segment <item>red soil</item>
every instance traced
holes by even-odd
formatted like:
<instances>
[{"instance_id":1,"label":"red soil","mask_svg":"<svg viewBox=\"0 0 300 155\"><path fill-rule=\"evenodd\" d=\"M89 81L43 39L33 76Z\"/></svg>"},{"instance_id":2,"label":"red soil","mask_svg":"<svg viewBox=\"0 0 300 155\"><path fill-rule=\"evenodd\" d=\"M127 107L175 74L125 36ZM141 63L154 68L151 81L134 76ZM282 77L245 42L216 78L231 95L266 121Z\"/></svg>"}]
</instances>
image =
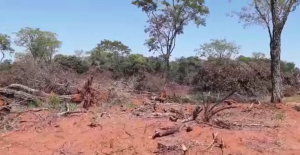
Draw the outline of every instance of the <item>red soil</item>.
<instances>
[{"instance_id":1,"label":"red soil","mask_svg":"<svg viewBox=\"0 0 300 155\"><path fill-rule=\"evenodd\" d=\"M5 133L0 136L0 155L16 155L20 154L25 155L39 154L48 155L58 155L62 154L71 155L111 155L115 154L130 155L150 155L157 151L158 143L173 145L179 145L183 144L188 147L187 155L220 154L222 149L215 147L205 152L201 151L207 147L212 141L212 132L218 132L218 136L224 139L226 147L224 151L224 155L273 154L287 154L285 155L299 154L300 150L300 125L298 121L300 117L300 113L291 107L287 106L280 106L280 109L263 105L258 108L254 108L250 113L240 113L247 105L240 105L240 108L222 113L217 117L233 119L233 115L238 120L246 123L251 120L258 121L262 121L268 124L274 124L278 123L278 126L273 128L257 128L260 130L250 130L250 128L245 128L241 130L232 130L220 129L197 125L193 127L193 131L189 132L182 131L173 135L154 139L150 139L155 130L163 126L168 126L174 124L166 118L144 118L133 116L128 112L121 112L119 107L108 110L109 116L105 115L100 117L99 109L95 109L91 112L83 114L78 114L67 117L55 117L49 112L24 113L20 118L23 122L18 130ZM192 110L192 106L186 105L184 109L189 114ZM93 118L100 124L95 127L90 127L91 122L95 121ZM143 104L135 100L132 104L137 105ZM275 120L276 119L281 119L281 121Z\"/></svg>"}]
</instances>

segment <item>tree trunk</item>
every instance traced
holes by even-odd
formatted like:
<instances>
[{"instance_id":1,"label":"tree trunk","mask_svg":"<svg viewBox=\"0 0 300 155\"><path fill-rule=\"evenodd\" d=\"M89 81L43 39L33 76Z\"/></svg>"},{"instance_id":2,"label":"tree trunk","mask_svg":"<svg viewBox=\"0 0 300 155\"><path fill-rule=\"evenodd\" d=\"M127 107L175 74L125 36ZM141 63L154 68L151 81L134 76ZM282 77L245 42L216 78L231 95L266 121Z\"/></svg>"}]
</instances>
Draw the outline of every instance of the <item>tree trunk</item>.
<instances>
[{"instance_id":1,"label":"tree trunk","mask_svg":"<svg viewBox=\"0 0 300 155\"><path fill-rule=\"evenodd\" d=\"M166 63L165 76L165 84L168 84L170 79L170 64L169 59L165 59Z\"/></svg>"},{"instance_id":2,"label":"tree trunk","mask_svg":"<svg viewBox=\"0 0 300 155\"><path fill-rule=\"evenodd\" d=\"M281 35L280 31L274 29L273 32L273 36L270 42L270 47L271 65L271 74L272 88L271 99L271 103L281 103L282 101L282 94L281 71L280 65L281 47Z\"/></svg>"}]
</instances>

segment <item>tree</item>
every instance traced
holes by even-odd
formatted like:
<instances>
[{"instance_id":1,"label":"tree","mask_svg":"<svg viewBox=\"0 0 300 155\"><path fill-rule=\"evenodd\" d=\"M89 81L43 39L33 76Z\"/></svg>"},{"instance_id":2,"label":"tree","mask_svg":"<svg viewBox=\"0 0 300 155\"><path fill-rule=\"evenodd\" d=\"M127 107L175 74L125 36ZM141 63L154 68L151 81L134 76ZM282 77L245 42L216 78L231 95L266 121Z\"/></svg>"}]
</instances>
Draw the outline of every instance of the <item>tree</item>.
<instances>
[{"instance_id":1,"label":"tree","mask_svg":"<svg viewBox=\"0 0 300 155\"><path fill-rule=\"evenodd\" d=\"M108 68L109 70L114 72L115 77L119 77L123 71L123 69L124 69L122 65L126 65L127 64L122 64L127 60L125 60L128 56L130 54L131 50L128 46L124 45L121 41L102 40L94 49L86 53L91 55L90 56L90 60L92 61L92 65L104 68Z\"/></svg>"},{"instance_id":2,"label":"tree","mask_svg":"<svg viewBox=\"0 0 300 155\"><path fill-rule=\"evenodd\" d=\"M173 77L177 78L175 79L177 83L182 84L189 85L193 84L193 82L194 78L201 67L202 61L199 57L195 56L192 56L188 57L182 57L176 60L176 61L178 65L177 70L174 71L175 73L176 74L171 77L175 78Z\"/></svg>"},{"instance_id":3,"label":"tree","mask_svg":"<svg viewBox=\"0 0 300 155\"><path fill-rule=\"evenodd\" d=\"M84 50L75 50L74 52L76 57L81 58L79 59L83 59L84 55Z\"/></svg>"},{"instance_id":4,"label":"tree","mask_svg":"<svg viewBox=\"0 0 300 155\"><path fill-rule=\"evenodd\" d=\"M97 45L97 49L98 48L105 51L116 54L121 55L127 55L131 53L131 49L127 46L125 45L120 41L115 41L117 40L113 41L107 40L106 39L102 41L101 40L100 44Z\"/></svg>"},{"instance_id":5,"label":"tree","mask_svg":"<svg viewBox=\"0 0 300 155\"><path fill-rule=\"evenodd\" d=\"M170 63L169 59L174 49L176 44L176 40L177 36L183 34L184 28L190 21L194 21L197 26L201 25L205 26L205 16L209 13L209 9L204 4L204 0L173 0L169 2L165 0L156 0L158 1L150 0L136 0L131 3L139 8L142 8L142 11L146 13L148 17L148 21L149 25L145 30L146 33L149 33L149 38L145 43L148 47L150 52L152 51L156 52L157 51L162 55L165 61L166 65L166 76L167 82L169 77Z\"/></svg>"},{"instance_id":6,"label":"tree","mask_svg":"<svg viewBox=\"0 0 300 155\"><path fill-rule=\"evenodd\" d=\"M270 48L271 66L271 75L272 85L271 102L274 103L282 103L282 88L280 67L281 45L281 35L284 28L286 22L290 13L291 12L295 11L296 7L300 4L300 0L251 0L248 6L242 8L241 12L232 12L239 17L240 21L244 22L244 26L255 25L259 25L267 29L269 35L270 41L270 45L269 43Z\"/></svg>"},{"instance_id":7,"label":"tree","mask_svg":"<svg viewBox=\"0 0 300 155\"><path fill-rule=\"evenodd\" d=\"M120 57L124 56L128 56L130 54L131 50L128 46L124 45L122 42L118 41L103 40L92 50L86 53L91 55L91 60L93 61L97 61L100 63L105 63L102 61L106 61L105 59L109 59L111 60L107 60L108 61L119 61Z\"/></svg>"},{"instance_id":8,"label":"tree","mask_svg":"<svg viewBox=\"0 0 300 155\"><path fill-rule=\"evenodd\" d=\"M211 41L209 43L205 43L199 46L201 48L194 50L197 51L200 56L203 57L210 58L214 58L220 60L229 59L238 54L240 49L240 46L236 45L236 43L228 41L227 39L220 39L222 40L216 39L211 39Z\"/></svg>"},{"instance_id":9,"label":"tree","mask_svg":"<svg viewBox=\"0 0 300 155\"><path fill-rule=\"evenodd\" d=\"M129 63L126 70L133 75L134 74L136 74L140 72L145 72L147 68L147 62L145 57L141 54L130 54L128 58Z\"/></svg>"},{"instance_id":10,"label":"tree","mask_svg":"<svg viewBox=\"0 0 300 155\"><path fill-rule=\"evenodd\" d=\"M264 59L265 58L265 54L260 52L253 52L252 55L252 57L256 60Z\"/></svg>"},{"instance_id":11,"label":"tree","mask_svg":"<svg viewBox=\"0 0 300 155\"><path fill-rule=\"evenodd\" d=\"M60 64L61 65L72 69L78 73L81 74L85 72L89 69L89 67L86 62L82 61L80 58L73 55L69 56L61 55L63 54L59 54L54 57L54 61Z\"/></svg>"},{"instance_id":12,"label":"tree","mask_svg":"<svg viewBox=\"0 0 300 155\"><path fill-rule=\"evenodd\" d=\"M11 69L12 65L12 60L5 59L3 62L0 62L0 71L7 70Z\"/></svg>"},{"instance_id":13,"label":"tree","mask_svg":"<svg viewBox=\"0 0 300 155\"><path fill-rule=\"evenodd\" d=\"M16 34L16 39L15 41L16 45L20 46L25 47L27 51L29 51L32 55L35 61L39 60L43 60L49 62L51 62L53 56L61 46L61 42L57 39L57 34L47 31L41 31L41 30L37 28L36 29L25 27L27 28L23 28L18 32Z\"/></svg>"},{"instance_id":14,"label":"tree","mask_svg":"<svg viewBox=\"0 0 300 155\"><path fill-rule=\"evenodd\" d=\"M292 62L287 62L281 61L281 65L280 63L281 67L281 71L284 72L291 72L295 71L296 67L296 65Z\"/></svg>"},{"instance_id":15,"label":"tree","mask_svg":"<svg viewBox=\"0 0 300 155\"><path fill-rule=\"evenodd\" d=\"M25 63L32 62L34 60L32 54L28 52L16 52L15 54L15 58L14 62Z\"/></svg>"},{"instance_id":16,"label":"tree","mask_svg":"<svg viewBox=\"0 0 300 155\"><path fill-rule=\"evenodd\" d=\"M11 46L11 40L10 36L3 34L0 33L0 51L2 54L2 58L0 60L1 63L5 56L5 53L3 52L9 52L10 54L14 52L14 50Z\"/></svg>"}]
</instances>

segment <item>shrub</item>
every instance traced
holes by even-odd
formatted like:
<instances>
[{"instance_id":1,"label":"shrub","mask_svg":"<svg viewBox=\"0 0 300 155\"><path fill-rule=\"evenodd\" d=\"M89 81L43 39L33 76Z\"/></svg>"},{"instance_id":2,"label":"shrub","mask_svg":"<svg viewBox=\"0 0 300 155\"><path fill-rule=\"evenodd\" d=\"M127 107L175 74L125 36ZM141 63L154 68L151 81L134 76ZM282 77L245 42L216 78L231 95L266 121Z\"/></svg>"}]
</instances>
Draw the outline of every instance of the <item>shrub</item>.
<instances>
[{"instance_id":1,"label":"shrub","mask_svg":"<svg viewBox=\"0 0 300 155\"><path fill-rule=\"evenodd\" d=\"M65 67L72 69L78 73L81 74L86 72L89 68L88 63L75 56L67 56L59 54L60 55L56 55L54 59L55 62Z\"/></svg>"}]
</instances>

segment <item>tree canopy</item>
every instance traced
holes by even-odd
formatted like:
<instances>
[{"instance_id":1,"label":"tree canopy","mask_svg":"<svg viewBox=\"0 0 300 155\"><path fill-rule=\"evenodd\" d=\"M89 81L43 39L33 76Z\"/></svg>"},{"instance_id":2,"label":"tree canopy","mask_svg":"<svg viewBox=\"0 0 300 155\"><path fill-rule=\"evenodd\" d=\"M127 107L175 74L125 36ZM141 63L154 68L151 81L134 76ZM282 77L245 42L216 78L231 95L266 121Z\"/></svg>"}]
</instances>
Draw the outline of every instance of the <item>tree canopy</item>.
<instances>
[{"instance_id":1,"label":"tree canopy","mask_svg":"<svg viewBox=\"0 0 300 155\"><path fill-rule=\"evenodd\" d=\"M167 69L166 68L167 73L170 67L169 62L170 57L176 45L176 40L177 36L184 33L184 27L189 24L190 21L194 21L197 26L206 26L205 18L209 11L208 7L204 5L204 0L178 0L169 2L165 0L156 0L158 1L150 0L136 0L131 3L142 9L143 12L145 12L148 18L148 25L144 31L149 34L149 39L147 39L145 45L147 45L150 51L158 52L162 55L165 60Z\"/></svg>"},{"instance_id":2,"label":"tree canopy","mask_svg":"<svg viewBox=\"0 0 300 155\"><path fill-rule=\"evenodd\" d=\"M227 39L210 39L212 40L208 43L205 43L201 45L200 44L200 48L196 50L201 57L211 58L222 59L228 59L232 58L238 54L241 47L236 44L236 43L232 41L228 41Z\"/></svg>"},{"instance_id":3,"label":"tree canopy","mask_svg":"<svg viewBox=\"0 0 300 155\"><path fill-rule=\"evenodd\" d=\"M15 44L19 46L25 47L27 51L31 53L34 59L34 60L38 60L51 61L53 56L61 46L61 42L57 39L57 34L47 31L41 31L40 29L36 28L37 29L27 27L22 29L16 33L16 37Z\"/></svg>"},{"instance_id":4,"label":"tree canopy","mask_svg":"<svg viewBox=\"0 0 300 155\"><path fill-rule=\"evenodd\" d=\"M5 55L4 51L5 52L13 53L14 51L14 50L11 46L11 40L10 36L9 36L5 34L1 34L0 32L0 51L2 54L2 58L0 60L1 63L5 56Z\"/></svg>"}]
</instances>

